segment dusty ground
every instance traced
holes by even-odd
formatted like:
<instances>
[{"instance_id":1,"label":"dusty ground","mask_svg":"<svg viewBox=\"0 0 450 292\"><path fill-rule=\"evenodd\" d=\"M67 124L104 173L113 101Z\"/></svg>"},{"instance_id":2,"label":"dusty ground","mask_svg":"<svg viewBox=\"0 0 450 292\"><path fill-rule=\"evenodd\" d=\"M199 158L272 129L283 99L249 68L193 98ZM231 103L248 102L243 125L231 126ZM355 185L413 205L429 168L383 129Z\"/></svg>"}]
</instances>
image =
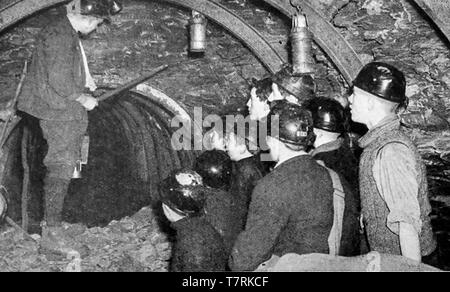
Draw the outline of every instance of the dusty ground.
<instances>
[{"instance_id":1,"label":"dusty ground","mask_svg":"<svg viewBox=\"0 0 450 292\"><path fill-rule=\"evenodd\" d=\"M129 272L133 271L140 272L160 272L168 270L168 263L171 253L171 245L167 236L160 229L151 209L144 208L132 217L128 217L118 221L114 221L104 228L93 228L87 229L81 225L66 225L68 234L76 235L77 241L89 247L90 255L79 262L77 258L52 261L47 260L45 256L39 254L37 242L24 238L20 232L8 226L3 226L0 235L0 272L51 272L77 271L92 272L116 272L120 271Z\"/></svg>"}]
</instances>

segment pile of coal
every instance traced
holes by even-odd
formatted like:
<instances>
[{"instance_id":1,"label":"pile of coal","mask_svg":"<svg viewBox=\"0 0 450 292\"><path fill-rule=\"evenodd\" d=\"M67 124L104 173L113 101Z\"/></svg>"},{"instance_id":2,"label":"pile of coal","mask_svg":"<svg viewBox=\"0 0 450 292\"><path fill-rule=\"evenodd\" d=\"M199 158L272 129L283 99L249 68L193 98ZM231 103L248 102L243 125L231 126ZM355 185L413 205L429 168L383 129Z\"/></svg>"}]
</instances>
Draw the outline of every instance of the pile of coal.
<instances>
[{"instance_id":1,"label":"pile of coal","mask_svg":"<svg viewBox=\"0 0 450 292\"><path fill-rule=\"evenodd\" d=\"M39 242L41 238L37 235L33 235L36 241L24 238L20 232L6 225L1 226L0 239L0 272L14 271L29 272L47 271L66 272L78 271L89 272L116 272L120 271L133 272L167 271L171 254L171 245L169 237L161 230L158 220L151 208L144 208L131 217L126 217L119 221L113 221L107 226L103 228L98 227L88 228L79 224L64 224L65 232L75 240L89 248L89 255L81 260L75 254L66 259L50 260L39 253Z\"/></svg>"}]
</instances>

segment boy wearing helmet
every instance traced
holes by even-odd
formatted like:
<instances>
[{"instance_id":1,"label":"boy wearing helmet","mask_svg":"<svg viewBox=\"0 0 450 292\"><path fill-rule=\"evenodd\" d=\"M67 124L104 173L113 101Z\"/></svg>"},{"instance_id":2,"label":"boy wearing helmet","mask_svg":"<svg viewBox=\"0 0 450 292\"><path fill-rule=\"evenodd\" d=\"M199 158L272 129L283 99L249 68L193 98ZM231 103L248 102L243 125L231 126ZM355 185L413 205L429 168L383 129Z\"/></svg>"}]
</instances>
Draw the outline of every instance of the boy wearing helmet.
<instances>
[{"instance_id":1,"label":"boy wearing helmet","mask_svg":"<svg viewBox=\"0 0 450 292\"><path fill-rule=\"evenodd\" d=\"M36 46L18 103L18 109L36 117L40 120L40 125L48 145L48 150L44 160L47 172L44 182L44 217L41 246L41 252L59 254L63 256L72 250L81 248L65 235L61 226L63 205L68 188L76 163L79 158L82 139L85 134L88 122L87 112L95 108L98 104L97 100L85 89L92 91L96 89L94 81L90 75L86 56L77 33L86 35L95 30L103 21L105 17L119 12L121 8L118 1L106 0L97 1L89 0L78 0L68 5L55 8L52 15L51 23L42 30L37 38Z\"/></svg>"},{"instance_id":2,"label":"boy wearing helmet","mask_svg":"<svg viewBox=\"0 0 450 292\"><path fill-rule=\"evenodd\" d=\"M345 211L358 211L351 216L360 217L360 203L359 192L358 169L358 161L350 148L349 144L347 115L344 108L337 100L323 97L316 97L309 100L305 103L305 107L311 111L314 125L314 132L316 136L314 143L314 150L309 154L315 159L324 163L326 167L331 168L344 178L351 188L351 192L347 194L346 198L353 196L352 200L357 203L357 210L348 209ZM359 255L360 238L365 238L356 234L348 239L353 241L352 255ZM363 245L363 250L368 249Z\"/></svg>"},{"instance_id":3,"label":"boy wearing helmet","mask_svg":"<svg viewBox=\"0 0 450 292\"><path fill-rule=\"evenodd\" d=\"M300 104L301 102L310 98L314 95L316 88L315 82L311 75L305 75L295 76L292 72L292 66L286 66L274 75L260 80L253 80L253 86L250 93L250 98L247 103L250 119L264 122L270 110L273 101L286 100L292 103Z\"/></svg>"},{"instance_id":4,"label":"boy wearing helmet","mask_svg":"<svg viewBox=\"0 0 450 292\"><path fill-rule=\"evenodd\" d=\"M352 120L366 125L369 130L367 134L359 140L360 147L364 149L361 157L359 171L362 212L370 250L397 255L402 255L421 262L421 257L429 255L435 250L436 246L431 227L429 214L431 209L428 197L426 170L418 150L409 137L402 130L397 112L400 107L406 107L407 99L405 95L406 81L403 73L392 65L380 62L373 62L364 66L354 81L353 93L349 98Z\"/></svg>"},{"instance_id":5,"label":"boy wearing helmet","mask_svg":"<svg viewBox=\"0 0 450 292\"><path fill-rule=\"evenodd\" d=\"M346 111L338 101L334 99L323 97L317 97L309 100L305 103L305 107L312 112L314 127L314 132L316 136L314 144L314 149L310 154L317 160L323 161L326 166L334 170L343 176L347 182L351 184L353 190L355 195L359 193L358 172L358 161L349 146L349 138L347 135L349 128Z\"/></svg>"},{"instance_id":6,"label":"boy wearing helmet","mask_svg":"<svg viewBox=\"0 0 450 292\"><path fill-rule=\"evenodd\" d=\"M205 209L206 196L200 175L191 170L180 170L175 172L167 178L161 184L161 197L162 207L165 215L171 223L171 227L176 231L176 236L174 245L172 249L172 259L170 267L170 271L175 272L198 272L225 271L227 258L222 238L220 235L205 217Z\"/></svg>"},{"instance_id":7,"label":"boy wearing helmet","mask_svg":"<svg viewBox=\"0 0 450 292\"><path fill-rule=\"evenodd\" d=\"M238 207L238 202L229 191L231 176L232 162L226 152L218 150L204 151L196 160L194 169L202 178L205 188L206 203L205 204L205 217L215 228L223 238L227 253L229 254L237 236L242 230L242 220Z\"/></svg>"},{"instance_id":8,"label":"boy wearing helmet","mask_svg":"<svg viewBox=\"0 0 450 292\"><path fill-rule=\"evenodd\" d=\"M285 101L279 103L273 107L268 117L273 126L278 121L279 127L273 127L267 138L271 156L277 163L273 171L260 180L253 191L245 230L239 236L233 248L229 263L232 270L245 271L254 270L273 255L280 256L289 253L303 254L308 253L332 253L344 255L347 248L346 243L340 240L355 232L346 227L356 225L348 223L358 219L339 216L340 223L334 229L334 183L329 170L317 163L307 152L314 142L313 123L311 113L300 106ZM349 189L347 185L343 184L342 193L346 193ZM354 204L344 207L349 208L355 208Z\"/></svg>"},{"instance_id":9,"label":"boy wearing helmet","mask_svg":"<svg viewBox=\"0 0 450 292\"><path fill-rule=\"evenodd\" d=\"M246 220L252 192L258 181L263 177L266 172L259 155L258 139L257 128L252 129L252 126L245 122L244 128L240 129L235 124L233 131L227 132L225 142L226 150L230 158L233 162L231 176L230 193L236 198L242 224L242 230L245 226Z\"/></svg>"}]
</instances>

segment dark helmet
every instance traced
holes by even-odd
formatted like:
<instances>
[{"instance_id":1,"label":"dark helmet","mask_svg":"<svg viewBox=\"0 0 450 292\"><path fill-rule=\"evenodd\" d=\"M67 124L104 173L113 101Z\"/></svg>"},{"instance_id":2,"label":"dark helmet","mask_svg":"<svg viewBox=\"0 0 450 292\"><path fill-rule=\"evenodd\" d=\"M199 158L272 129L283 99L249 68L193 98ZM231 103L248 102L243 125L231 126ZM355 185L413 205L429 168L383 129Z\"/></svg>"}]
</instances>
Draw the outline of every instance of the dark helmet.
<instances>
[{"instance_id":1,"label":"dark helmet","mask_svg":"<svg viewBox=\"0 0 450 292\"><path fill-rule=\"evenodd\" d=\"M405 105L407 99L405 95L406 87L406 82L404 74L399 70L393 66L382 62L372 62L363 67L353 82L353 85L376 96L389 101L403 105Z\"/></svg>"},{"instance_id":2,"label":"dark helmet","mask_svg":"<svg viewBox=\"0 0 450 292\"><path fill-rule=\"evenodd\" d=\"M5 218L8 207L8 204L6 196L6 189L2 186L0 189L0 222Z\"/></svg>"},{"instance_id":3,"label":"dark helmet","mask_svg":"<svg viewBox=\"0 0 450 292\"><path fill-rule=\"evenodd\" d=\"M201 176L194 171L186 169L181 169L173 172L171 175L161 182L160 187L160 193L161 201L168 206L174 211L180 215L189 217L196 216L202 212L205 200L205 194Z\"/></svg>"},{"instance_id":4,"label":"dark helmet","mask_svg":"<svg viewBox=\"0 0 450 292\"><path fill-rule=\"evenodd\" d=\"M121 3L117 0L80 0L81 15L89 15L103 17L107 17L119 13L123 8Z\"/></svg>"},{"instance_id":5,"label":"dark helmet","mask_svg":"<svg viewBox=\"0 0 450 292\"><path fill-rule=\"evenodd\" d=\"M300 102L308 99L312 97L316 90L316 84L313 77L309 74L297 75L293 74L293 70L291 66L287 66L275 74L272 78L273 82L277 84L281 91L285 91L287 93L296 97Z\"/></svg>"},{"instance_id":6,"label":"dark helmet","mask_svg":"<svg viewBox=\"0 0 450 292\"><path fill-rule=\"evenodd\" d=\"M285 101L278 101L272 108L268 116L268 123L269 136L276 138L285 143L286 143L298 146L302 146L306 148L314 144L315 136L313 129L313 120L311 112L301 106ZM278 119L279 126L278 133L274 133L272 128L277 124L273 124Z\"/></svg>"},{"instance_id":7,"label":"dark helmet","mask_svg":"<svg viewBox=\"0 0 450 292\"><path fill-rule=\"evenodd\" d=\"M196 160L194 170L201 175L202 178L205 185L213 188L222 189L228 189L230 182L231 178L231 174L232 162L226 152L219 150L204 151Z\"/></svg>"},{"instance_id":8,"label":"dark helmet","mask_svg":"<svg viewBox=\"0 0 450 292\"><path fill-rule=\"evenodd\" d=\"M312 113L314 128L316 128L331 132L340 133L346 132L348 128L346 116L344 107L336 100L334 99L323 97L317 97L313 98L305 103L305 107Z\"/></svg>"}]
</instances>

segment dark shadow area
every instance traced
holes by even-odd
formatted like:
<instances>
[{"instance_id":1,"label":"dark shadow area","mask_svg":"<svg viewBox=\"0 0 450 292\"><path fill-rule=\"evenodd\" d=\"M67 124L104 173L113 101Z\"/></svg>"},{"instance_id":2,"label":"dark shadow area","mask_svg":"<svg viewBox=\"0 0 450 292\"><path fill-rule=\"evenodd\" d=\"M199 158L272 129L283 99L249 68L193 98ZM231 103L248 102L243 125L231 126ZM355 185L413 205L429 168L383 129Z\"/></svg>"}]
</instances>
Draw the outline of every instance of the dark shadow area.
<instances>
[{"instance_id":1,"label":"dark shadow area","mask_svg":"<svg viewBox=\"0 0 450 292\"><path fill-rule=\"evenodd\" d=\"M151 206L157 209L159 193L158 188L159 182L175 169L192 166L193 155L191 151L174 151L171 146L171 134L170 121L174 115L171 111L146 96L133 92L128 92L103 103L101 106L89 113L89 123L88 132L90 139L88 164L82 167L82 179L72 179L64 205L63 220L70 223L83 223L90 227L107 225L111 221L132 215L145 206ZM43 180L46 169L42 162L47 150L47 146L36 118L23 114L23 118L7 140L8 156L3 184L8 188L10 204L8 215L17 222L22 222L22 186L24 170L22 163L21 141L25 137L22 133L27 132L28 140L27 154L30 171L30 184L28 198L28 215L30 219L30 232L36 232L43 215ZM162 218L162 226L166 226L167 222Z\"/></svg>"}]
</instances>

